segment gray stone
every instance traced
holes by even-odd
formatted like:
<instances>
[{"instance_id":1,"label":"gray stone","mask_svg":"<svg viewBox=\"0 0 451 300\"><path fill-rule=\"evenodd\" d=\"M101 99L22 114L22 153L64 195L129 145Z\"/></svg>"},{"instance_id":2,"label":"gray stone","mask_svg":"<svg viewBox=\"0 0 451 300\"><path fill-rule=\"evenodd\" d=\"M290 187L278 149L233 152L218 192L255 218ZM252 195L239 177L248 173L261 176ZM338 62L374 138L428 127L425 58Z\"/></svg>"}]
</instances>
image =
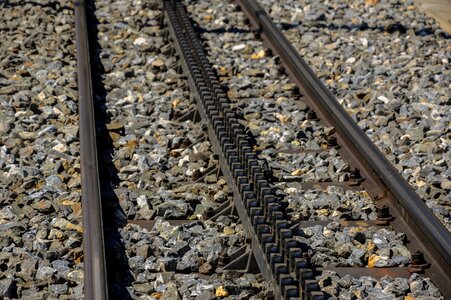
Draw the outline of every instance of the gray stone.
<instances>
[{"instance_id":1,"label":"gray stone","mask_svg":"<svg viewBox=\"0 0 451 300\"><path fill-rule=\"evenodd\" d=\"M68 284L66 283L62 284L57 284L49 285L48 290L49 288L49 291L57 295L62 295L67 293L68 289Z\"/></svg>"},{"instance_id":2,"label":"gray stone","mask_svg":"<svg viewBox=\"0 0 451 300\"><path fill-rule=\"evenodd\" d=\"M40 266L37 271L36 274L36 278L38 279L45 280L49 280L53 274L54 274L58 271L57 270L51 267L45 266Z\"/></svg>"}]
</instances>

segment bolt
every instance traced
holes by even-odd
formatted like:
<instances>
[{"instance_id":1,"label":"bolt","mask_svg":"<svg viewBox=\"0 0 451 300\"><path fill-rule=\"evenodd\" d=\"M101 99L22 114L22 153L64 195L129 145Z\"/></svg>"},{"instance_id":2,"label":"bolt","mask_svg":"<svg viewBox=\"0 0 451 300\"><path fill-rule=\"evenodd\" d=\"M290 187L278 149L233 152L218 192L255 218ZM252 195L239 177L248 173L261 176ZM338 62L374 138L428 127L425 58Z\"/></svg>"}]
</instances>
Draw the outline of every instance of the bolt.
<instances>
[{"instance_id":1,"label":"bolt","mask_svg":"<svg viewBox=\"0 0 451 300\"><path fill-rule=\"evenodd\" d=\"M426 263L424 258L424 254L420 251L416 251L411 254L411 259L412 265L422 265Z\"/></svg>"},{"instance_id":2,"label":"bolt","mask_svg":"<svg viewBox=\"0 0 451 300\"><path fill-rule=\"evenodd\" d=\"M328 147L334 147L338 145L337 142L337 140L335 136L329 136L326 138Z\"/></svg>"},{"instance_id":3,"label":"bolt","mask_svg":"<svg viewBox=\"0 0 451 300\"><path fill-rule=\"evenodd\" d=\"M408 271L412 273L421 273L431 265L425 261L424 255L422 251L416 251L411 253L411 263L408 267Z\"/></svg>"},{"instance_id":4,"label":"bolt","mask_svg":"<svg viewBox=\"0 0 451 300\"><path fill-rule=\"evenodd\" d=\"M214 214L214 209L212 207L208 207L208 209L207 207L203 214L203 219L206 219L204 220L211 218Z\"/></svg>"},{"instance_id":5,"label":"bolt","mask_svg":"<svg viewBox=\"0 0 451 300\"><path fill-rule=\"evenodd\" d=\"M377 218L379 219L386 218L390 216L389 211L389 207L386 205L384 205L380 207L376 207Z\"/></svg>"},{"instance_id":6,"label":"bolt","mask_svg":"<svg viewBox=\"0 0 451 300\"><path fill-rule=\"evenodd\" d=\"M261 34L263 31L261 27L256 28L258 29L252 30L252 31L255 36L257 37L255 38L259 38L261 35Z\"/></svg>"},{"instance_id":7,"label":"bolt","mask_svg":"<svg viewBox=\"0 0 451 300\"><path fill-rule=\"evenodd\" d=\"M310 109L307 113L307 118L311 120L315 120L319 119L317 117L317 115L315 111Z\"/></svg>"},{"instance_id":8,"label":"bolt","mask_svg":"<svg viewBox=\"0 0 451 300\"><path fill-rule=\"evenodd\" d=\"M361 177L359 169L355 168L350 170L350 179L352 180L356 180L361 179Z\"/></svg>"},{"instance_id":9,"label":"bolt","mask_svg":"<svg viewBox=\"0 0 451 300\"><path fill-rule=\"evenodd\" d=\"M384 225L389 225L391 220L393 220L393 217L390 216L389 208L387 205L383 205L380 207L376 207L376 213L377 215L376 220L376 224L386 226Z\"/></svg>"}]
</instances>

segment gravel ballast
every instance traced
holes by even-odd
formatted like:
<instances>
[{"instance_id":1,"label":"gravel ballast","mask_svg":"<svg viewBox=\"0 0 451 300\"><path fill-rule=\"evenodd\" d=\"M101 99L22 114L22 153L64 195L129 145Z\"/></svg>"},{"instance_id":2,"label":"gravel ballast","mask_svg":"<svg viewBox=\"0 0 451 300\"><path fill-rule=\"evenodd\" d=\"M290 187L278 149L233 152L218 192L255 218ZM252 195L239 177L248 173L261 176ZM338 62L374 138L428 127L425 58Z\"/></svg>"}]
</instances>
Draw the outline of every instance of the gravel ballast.
<instances>
[{"instance_id":1,"label":"gravel ballast","mask_svg":"<svg viewBox=\"0 0 451 300\"><path fill-rule=\"evenodd\" d=\"M232 198L206 133L206 123L193 118L195 106L170 41L160 26L161 2L136 0L95 1L95 16L98 39L95 43L96 114L105 216L114 226L106 225L107 256L115 255L118 268L127 268L110 286L111 295L136 299L267 299L268 287L261 275L228 271L216 273L232 254L248 244L249 238L238 217L230 215L208 220L209 216ZM0 299L83 299L83 263L77 93L73 4L68 1L56 2L40 0L27 3L16 1L0 2L0 158ZM451 172L449 73L450 39L433 21L417 12L411 1L356 1L351 4L336 0L322 1L263 0L263 4L301 54L361 127L416 190L450 231ZM265 172L271 177L271 187L286 208L290 222L315 221L327 223L299 229L296 239L308 249L308 255L314 267L357 266L371 268L409 265L410 256L405 235L387 228L340 225L339 221L374 221L375 208L366 191L340 186L350 178L351 169L329 142L334 129L322 126L286 75L278 60L249 29L243 13L232 3L220 1L187 1L187 5L220 80L249 135ZM321 288L333 298L444 299L429 279L414 274L409 278L354 278L327 271L317 277ZM127 220L155 220L153 230L127 224ZM329 181L335 184L324 188L303 184Z\"/></svg>"},{"instance_id":2,"label":"gravel ballast","mask_svg":"<svg viewBox=\"0 0 451 300\"><path fill-rule=\"evenodd\" d=\"M447 228L451 231L451 134L450 69L449 64L451 45L450 38L435 21L417 10L413 1L355 1L351 3L343 1L278 1L264 0L260 2L308 64L333 93L348 112L415 190Z\"/></svg>"},{"instance_id":3,"label":"gravel ballast","mask_svg":"<svg viewBox=\"0 0 451 300\"><path fill-rule=\"evenodd\" d=\"M246 245L248 238L241 223L236 216L222 216L213 221L204 220L231 198L226 181L217 168L219 163L206 134L206 124L189 117L190 111L194 112L195 105L191 101L186 79L180 73L179 63L165 30L160 27L161 12L158 1L97 1L95 15L98 21L101 70L105 92L104 105L108 138L111 142L111 156L114 169L110 169L114 194L120 206L115 212L125 220L157 220L151 231L132 224L119 228L120 242L126 250L120 260L124 260L132 278L126 288L126 293L133 298L158 299L210 299L215 296L233 299L261 299L266 297L266 289L261 275L231 272L216 274L216 269L224 264L225 258ZM113 293L120 293L123 282L119 281L113 288ZM165 220L187 220L185 224L173 225Z\"/></svg>"},{"instance_id":4,"label":"gravel ballast","mask_svg":"<svg viewBox=\"0 0 451 300\"><path fill-rule=\"evenodd\" d=\"M82 231L81 218L77 96L74 22L73 7L71 1L41 1L26 3L22 1L0 2L1 15L0 22L0 138L0 298L43 299L83 299Z\"/></svg>"},{"instance_id":5,"label":"gravel ballast","mask_svg":"<svg viewBox=\"0 0 451 300\"><path fill-rule=\"evenodd\" d=\"M197 29L206 46L209 58L214 66L229 97L237 108L243 124L255 139L254 147L263 163L263 168L277 181L287 179L299 182L299 184L274 183L273 189L283 202L288 204L287 211L292 221L313 220L374 220L375 214L374 207L365 193L341 190L337 187L321 190L302 187L304 183L331 180L338 183L349 179L349 166L343 161L334 148L327 143L328 136L334 132L334 128L325 128L320 126L303 101L301 96L285 74L277 58L273 57L258 38L253 35L245 21L245 16L235 5L218 1L186 1L191 16L198 25ZM338 266L361 266L365 267L406 266L410 259L410 252L406 247L405 235L391 230L374 227L366 228L355 226L343 227L333 222L326 226L319 225L309 228L302 229L296 238L310 249L308 253L312 263L317 267ZM386 299L412 295L412 290L406 289L387 289ZM357 287L365 282L366 278L353 278L354 283ZM383 283L396 282L398 278L386 278ZM422 284L422 290L426 295L429 288L427 284ZM337 297L341 294L337 289L331 296ZM441 296L433 289L430 295ZM356 202L354 207L348 202ZM373 287L378 285L373 279Z\"/></svg>"}]
</instances>

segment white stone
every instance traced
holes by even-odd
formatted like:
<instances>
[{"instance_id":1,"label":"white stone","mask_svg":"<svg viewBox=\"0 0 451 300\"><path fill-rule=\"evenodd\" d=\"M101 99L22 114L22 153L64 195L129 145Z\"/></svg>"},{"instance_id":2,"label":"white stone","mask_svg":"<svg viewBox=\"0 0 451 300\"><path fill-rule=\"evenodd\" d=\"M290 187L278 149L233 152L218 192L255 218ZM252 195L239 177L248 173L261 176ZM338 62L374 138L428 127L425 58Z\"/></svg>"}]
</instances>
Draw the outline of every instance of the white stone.
<instances>
[{"instance_id":1,"label":"white stone","mask_svg":"<svg viewBox=\"0 0 451 300\"><path fill-rule=\"evenodd\" d=\"M355 62L356 62L356 58L355 57L351 57L347 59L346 62L347 63L351 63L351 64Z\"/></svg>"},{"instance_id":2,"label":"white stone","mask_svg":"<svg viewBox=\"0 0 451 300\"><path fill-rule=\"evenodd\" d=\"M135 39L133 43L134 45L141 46L147 43L148 41L144 38L140 37L136 39Z\"/></svg>"},{"instance_id":3,"label":"white stone","mask_svg":"<svg viewBox=\"0 0 451 300\"><path fill-rule=\"evenodd\" d=\"M56 145L51 149L53 149L61 153L64 153L68 151L68 150L67 146L61 143L60 143Z\"/></svg>"},{"instance_id":4,"label":"white stone","mask_svg":"<svg viewBox=\"0 0 451 300\"><path fill-rule=\"evenodd\" d=\"M360 40L362 44L365 48L368 47L368 40L365 38L360 38Z\"/></svg>"},{"instance_id":5,"label":"white stone","mask_svg":"<svg viewBox=\"0 0 451 300\"><path fill-rule=\"evenodd\" d=\"M148 208L148 206L147 197L144 195L140 195L142 196L137 197L137 203L140 208Z\"/></svg>"},{"instance_id":6,"label":"white stone","mask_svg":"<svg viewBox=\"0 0 451 300\"><path fill-rule=\"evenodd\" d=\"M383 96L379 96L377 99L385 103L385 104L389 103L389 99L387 97Z\"/></svg>"},{"instance_id":7,"label":"white stone","mask_svg":"<svg viewBox=\"0 0 451 300\"><path fill-rule=\"evenodd\" d=\"M232 51L240 51L244 49L245 49L246 45L244 44L238 44L240 45L236 45L232 47Z\"/></svg>"}]
</instances>

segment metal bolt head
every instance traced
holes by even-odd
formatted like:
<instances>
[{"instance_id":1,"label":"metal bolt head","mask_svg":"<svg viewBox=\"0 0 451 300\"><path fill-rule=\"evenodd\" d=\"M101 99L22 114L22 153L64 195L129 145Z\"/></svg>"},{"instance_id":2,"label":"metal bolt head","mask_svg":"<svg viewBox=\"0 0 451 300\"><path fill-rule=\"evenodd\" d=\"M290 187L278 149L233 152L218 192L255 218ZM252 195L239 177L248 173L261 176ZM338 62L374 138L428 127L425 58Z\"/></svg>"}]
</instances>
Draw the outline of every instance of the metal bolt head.
<instances>
[{"instance_id":1,"label":"metal bolt head","mask_svg":"<svg viewBox=\"0 0 451 300\"><path fill-rule=\"evenodd\" d=\"M307 118L311 120L316 120L318 119L317 115L315 111L310 109L307 113Z\"/></svg>"},{"instance_id":2,"label":"metal bolt head","mask_svg":"<svg viewBox=\"0 0 451 300\"><path fill-rule=\"evenodd\" d=\"M350 170L350 179L353 180L361 179L361 177L360 170L356 168Z\"/></svg>"},{"instance_id":3,"label":"metal bolt head","mask_svg":"<svg viewBox=\"0 0 451 300\"><path fill-rule=\"evenodd\" d=\"M335 136L329 136L326 138L328 147L334 147L338 145L337 140Z\"/></svg>"},{"instance_id":4,"label":"metal bolt head","mask_svg":"<svg viewBox=\"0 0 451 300\"><path fill-rule=\"evenodd\" d=\"M385 218L389 217L389 207L386 205L384 205L380 207L376 207L377 218Z\"/></svg>"},{"instance_id":5,"label":"metal bolt head","mask_svg":"<svg viewBox=\"0 0 451 300\"><path fill-rule=\"evenodd\" d=\"M411 259L412 265L421 265L425 263L424 255L423 252L419 251L416 251L411 254Z\"/></svg>"},{"instance_id":6,"label":"metal bolt head","mask_svg":"<svg viewBox=\"0 0 451 300\"><path fill-rule=\"evenodd\" d=\"M206 219L204 220L208 219L213 216L215 211L214 210L212 207L208 207L204 212L202 217L204 218L202 219Z\"/></svg>"},{"instance_id":7,"label":"metal bolt head","mask_svg":"<svg viewBox=\"0 0 451 300\"><path fill-rule=\"evenodd\" d=\"M411 263L408 267L407 270L411 273L423 273L425 269L429 268L430 267L430 263L426 262L423 252L419 251L416 251L411 253Z\"/></svg>"}]
</instances>

